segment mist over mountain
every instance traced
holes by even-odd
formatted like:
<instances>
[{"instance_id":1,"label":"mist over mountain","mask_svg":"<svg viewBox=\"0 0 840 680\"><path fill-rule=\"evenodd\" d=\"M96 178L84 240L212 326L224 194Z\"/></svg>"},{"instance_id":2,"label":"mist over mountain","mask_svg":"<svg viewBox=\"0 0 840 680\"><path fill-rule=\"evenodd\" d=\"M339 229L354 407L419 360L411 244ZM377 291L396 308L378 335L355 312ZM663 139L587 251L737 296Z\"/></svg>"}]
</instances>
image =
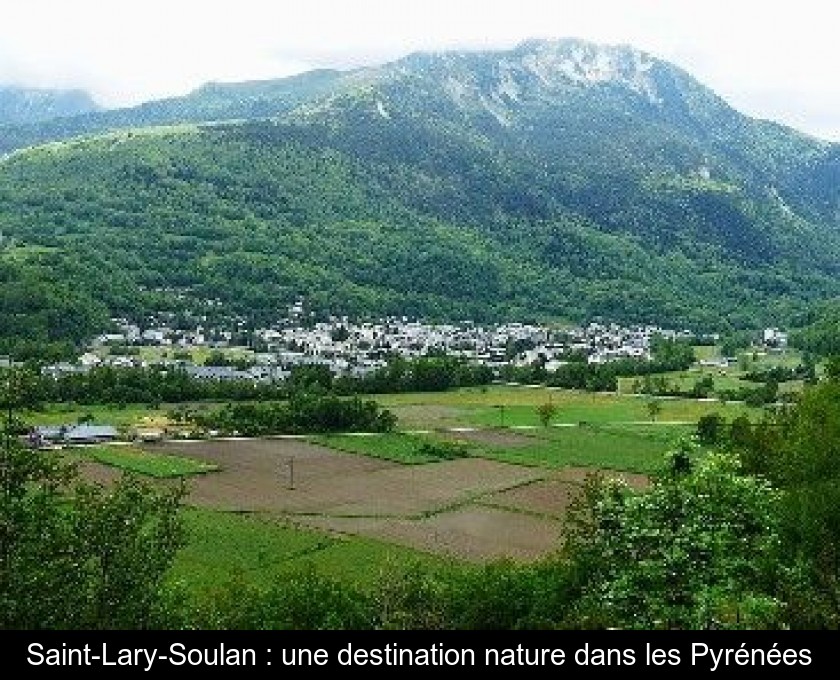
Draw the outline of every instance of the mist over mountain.
<instances>
[{"instance_id":1,"label":"mist over mountain","mask_svg":"<svg viewBox=\"0 0 840 680\"><path fill-rule=\"evenodd\" d=\"M840 293L840 147L774 123L747 118L681 69L632 48L601 46L577 40L534 40L507 51L419 53L379 67L346 71L316 71L280 80L204 86L189 95L135 107L0 128L0 150L14 152L0 166L0 231L26 245L0 264L25 269L39 281L74 280L74 296L89 301L91 326L108 313L133 314L163 303L161 289L178 289L191 300L214 298L259 320L271 319L288 301L305 294L321 310L359 314L414 314L444 318L529 318L581 320L594 316L716 329L782 322L809 302ZM58 145L23 148L56 140L71 140Z\"/></svg>"},{"instance_id":2,"label":"mist over mountain","mask_svg":"<svg viewBox=\"0 0 840 680\"><path fill-rule=\"evenodd\" d=\"M27 88L0 84L0 125L28 123L37 123L61 117L72 116L97 111L99 108L87 92L80 90L64 90Z\"/></svg>"}]
</instances>

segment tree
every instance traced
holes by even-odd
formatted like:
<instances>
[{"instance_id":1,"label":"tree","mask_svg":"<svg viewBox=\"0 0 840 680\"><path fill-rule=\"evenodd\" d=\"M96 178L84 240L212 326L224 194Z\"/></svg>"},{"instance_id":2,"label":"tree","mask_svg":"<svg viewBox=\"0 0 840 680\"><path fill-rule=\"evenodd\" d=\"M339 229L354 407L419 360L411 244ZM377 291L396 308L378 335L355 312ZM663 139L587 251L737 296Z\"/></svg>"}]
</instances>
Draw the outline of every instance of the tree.
<instances>
[{"instance_id":1,"label":"tree","mask_svg":"<svg viewBox=\"0 0 840 680\"><path fill-rule=\"evenodd\" d=\"M29 450L9 431L8 422L4 429L0 462L0 628L129 628L155 625L163 578L183 540L178 510L184 487L156 490L127 475L111 489L83 482L76 469L63 461L61 453ZM7 392L3 399L12 404L15 395Z\"/></svg>"},{"instance_id":2,"label":"tree","mask_svg":"<svg viewBox=\"0 0 840 680\"><path fill-rule=\"evenodd\" d=\"M764 480L744 474L735 455L711 453L695 465L684 465L681 456L670 456L671 465L649 491L635 492L614 480L590 485L585 504L573 514L566 551L575 565L590 573L578 606L592 618L627 628L689 628L778 626L783 606L776 597L776 586L785 574L779 555L779 493Z\"/></svg>"},{"instance_id":3,"label":"tree","mask_svg":"<svg viewBox=\"0 0 840 680\"><path fill-rule=\"evenodd\" d=\"M662 405L660 401L656 399L649 399L646 403L646 408L651 421L655 421L660 414L662 410Z\"/></svg>"},{"instance_id":4,"label":"tree","mask_svg":"<svg viewBox=\"0 0 840 680\"><path fill-rule=\"evenodd\" d=\"M840 380L840 355L831 355L826 359L825 366L825 375L828 380Z\"/></svg>"},{"instance_id":5,"label":"tree","mask_svg":"<svg viewBox=\"0 0 840 680\"><path fill-rule=\"evenodd\" d=\"M722 435L724 428L726 424L723 418L717 413L711 413L700 417L697 424L696 433L700 443L706 445L713 445L717 444Z\"/></svg>"},{"instance_id":6,"label":"tree","mask_svg":"<svg viewBox=\"0 0 840 680\"><path fill-rule=\"evenodd\" d=\"M558 410L556 405L549 401L539 405L536 409L538 417L543 427L548 427L551 422L556 415Z\"/></svg>"},{"instance_id":7,"label":"tree","mask_svg":"<svg viewBox=\"0 0 840 680\"><path fill-rule=\"evenodd\" d=\"M342 325L337 327L331 331L331 338L333 342L343 342L349 339L350 335L349 330L344 326Z\"/></svg>"},{"instance_id":8,"label":"tree","mask_svg":"<svg viewBox=\"0 0 840 680\"><path fill-rule=\"evenodd\" d=\"M788 560L805 565L807 588L799 597L802 620L801 625L808 627L837 627L840 623L840 502L840 374L804 391L797 406L790 412L781 412L774 418L775 427L767 428L776 432L762 437L754 436L750 444L751 451L770 449L764 457L767 476L784 491L780 513L783 545Z\"/></svg>"}]
</instances>

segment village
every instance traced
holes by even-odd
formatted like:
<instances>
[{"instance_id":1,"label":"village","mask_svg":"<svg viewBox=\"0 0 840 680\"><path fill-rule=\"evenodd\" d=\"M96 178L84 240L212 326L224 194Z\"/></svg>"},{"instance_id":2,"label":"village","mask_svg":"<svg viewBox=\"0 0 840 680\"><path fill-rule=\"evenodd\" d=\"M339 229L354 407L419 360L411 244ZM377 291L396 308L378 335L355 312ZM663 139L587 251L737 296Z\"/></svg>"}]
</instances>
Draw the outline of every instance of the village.
<instances>
[{"instance_id":1,"label":"village","mask_svg":"<svg viewBox=\"0 0 840 680\"><path fill-rule=\"evenodd\" d=\"M112 320L117 331L97 336L75 362L62 362L43 367L43 372L54 377L87 371L96 366L126 367L175 366L199 380L243 380L266 382L286 380L297 365L324 365L335 375L364 377L385 366L390 357L398 356L406 359L444 354L498 370L506 366L528 366L538 362L548 371L553 371L573 357L595 365L619 359L650 360L652 339L658 337L670 340L696 338L690 330L675 331L654 325L625 326L600 320L581 326L553 327L523 323L478 324L471 321L438 324L401 316L369 321L357 321L345 316L333 316L321 321L309 320L302 300L289 307L287 315L269 327L243 331L244 319L229 319L230 328L203 326L204 317L194 317L194 324L174 324L174 315L163 313L146 320L144 326L121 319Z\"/></svg>"}]
</instances>

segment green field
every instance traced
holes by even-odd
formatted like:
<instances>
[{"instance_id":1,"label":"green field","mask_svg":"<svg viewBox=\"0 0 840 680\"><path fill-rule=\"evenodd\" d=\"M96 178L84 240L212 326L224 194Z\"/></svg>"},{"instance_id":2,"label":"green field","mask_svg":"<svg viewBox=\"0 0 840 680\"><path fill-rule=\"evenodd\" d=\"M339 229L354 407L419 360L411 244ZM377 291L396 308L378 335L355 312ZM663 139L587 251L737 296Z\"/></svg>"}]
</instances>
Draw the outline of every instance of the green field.
<instances>
[{"instance_id":1,"label":"green field","mask_svg":"<svg viewBox=\"0 0 840 680\"><path fill-rule=\"evenodd\" d=\"M393 410L400 420L401 426L424 427L482 426L503 427L540 425L535 407L550 401L558 408L552 423L623 423L650 421L645 398L633 396L554 389L543 387L495 385L485 388L467 388L440 393L417 393L390 395L379 395L375 398L384 406ZM759 410L735 404L687 399L661 399L662 410L657 417L658 421L693 423L704 415L716 412L729 420L743 414L759 414Z\"/></svg>"},{"instance_id":2,"label":"green field","mask_svg":"<svg viewBox=\"0 0 840 680\"><path fill-rule=\"evenodd\" d=\"M684 426L581 426L538 429L520 433L535 441L533 445L517 447L482 444L472 451L473 455L515 464L555 468L582 466L648 474L656 471L662 466L665 452L683 436L691 432L693 428Z\"/></svg>"},{"instance_id":3,"label":"green field","mask_svg":"<svg viewBox=\"0 0 840 680\"><path fill-rule=\"evenodd\" d=\"M794 368L802 363L802 354L790 348L781 352L768 352L760 348L752 348L738 354L738 362L726 368L714 366L702 366L696 365L687 370L653 374L651 378L661 376L667 380L668 384L681 390L690 390L699 379L709 376L714 380L714 390L723 390L754 389L760 384L742 379L745 373L754 370L764 370L778 366L789 368ZM715 359L720 357L719 348L714 346L699 346L694 348L697 360ZM630 394L634 392L634 384L643 382L644 377L619 377L619 393ZM802 381L791 381L780 385L780 392L797 392L802 390Z\"/></svg>"},{"instance_id":4,"label":"green field","mask_svg":"<svg viewBox=\"0 0 840 680\"><path fill-rule=\"evenodd\" d=\"M404 464L422 464L434 462L441 459L421 453L419 449L423 443L429 442L430 438L418 435L397 432L386 434L378 434L370 436L336 435L325 435L312 437L308 439L314 443L345 452L360 454Z\"/></svg>"},{"instance_id":5,"label":"green field","mask_svg":"<svg viewBox=\"0 0 840 680\"><path fill-rule=\"evenodd\" d=\"M218 466L177 455L154 453L131 446L121 446L105 446L85 447L79 450L84 457L109 466L157 478L173 478L205 473L219 470Z\"/></svg>"},{"instance_id":6,"label":"green field","mask_svg":"<svg viewBox=\"0 0 840 680\"><path fill-rule=\"evenodd\" d=\"M158 362L162 360L171 360L181 358L186 355L196 364L203 365L211 355L218 353L230 360L253 359L254 354L253 350L243 347L210 348L205 346L191 347L174 347L145 345L136 347L140 359L149 362ZM109 352L107 346L98 353L105 357Z\"/></svg>"},{"instance_id":7,"label":"green field","mask_svg":"<svg viewBox=\"0 0 840 680\"><path fill-rule=\"evenodd\" d=\"M179 552L170 579L186 585L191 592L207 592L235 580L258 586L269 586L283 575L313 566L321 574L372 588L389 569L419 564L442 568L453 562L415 550L362 537L335 535L294 526L281 520L257 514L244 514L189 508L183 512L189 543Z\"/></svg>"},{"instance_id":8,"label":"green field","mask_svg":"<svg viewBox=\"0 0 840 680\"><path fill-rule=\"evenodd\" d=\"M165 415L168 406L162 405L159 410L152 409L146 404L130 404L123 406L118 406L113 404L99 405L59 404L51 404L39 411L22 411L21 416L25 422L37 425L61 425L78 423L80 419L92 415L92 423L113 425L119 427L129 427L142 422L144 418L159 418Z\"/></svg>"},{"instance_id":9,"label":"green field","mask_svg":"<svg viewBox=\"0 0 840 680\"><path fill-rule=\"evenodd\" d=\"M706 360L720 357L720 347L716 345L695 345L693 347L694 355L697 361Z\"/></svg>"},{"instance_id":10,"label":"green field","mask_svg":"<svg viewBox=\"0 0 840 680\"><path fill-rule=\"evenodd\" d=\"M665 452L682 437L693 432L693 426L661 424L622 425L616 424L539 428L531 430L499 431L521 436L525 445L510 446L502 443L479 442L451 432L446 438L459 440L471 455L515 464L556 469L571 466L584 466L643 473L652 473L661 466ZM337 450L380 458L406 464L429 463L439 459L419 454L416 449L424 442L440 441L445 435L441 433L426 435L411 435L399 433L360 437L342 435L314 437L311 441Z\"/></svg>"},{"instance_id":11,"label":"green field","mask_svg":"<svg viewBox=\"0 0 840 680\"><path fill-rule=\"evenodd\" d=\"M435 393L410 393L371 395L384 407L393 411L399 418L399 428L404 430L464 426L532 426L540 424L535 408L551 400L558 410L554 423L596 423L649 421L645 399L637 396L597 393L532 386L493 385L479 388L465 388ZM39 411L26 411L21 414L25 422L35 425L58 425L78 422L80 418L91 417L93 423L108 424L127 429L165 420L167 411L177 405L163 404L156 410L145 404L106 405L52 404ZM760 414L759 410L738 405L683 399L662 399L663 410L657 417L660 421L695 422L703 415L716 411L729 420L743 414ZM692 385L698 374L686 372L686 383ZM220 404L205 403L190 405L211 408Z\"/></svg>"},{"instance_id":12,"label":"green field","mask_svg":"<svg viewBox=\"0 0 840 680\"><path fill-rule=\"evenodd\" d=\"M669 387L674 387L680 390L688 391L692 389L697 381L707 376L711 376L714 382L713 386L714 390L730 391L744 389L755 389L762 384L743 379L744 372L732 368L726 369L710 367L694 367L685 371L678 371L654 374L665 378ZM623 395L635 394L637 385L642 384L642 379L637 377L619 378L619 392ZM780 392L801 392L803 385L803 381L790 381L778 384ZM776 364L772 364L763 366L756 362L755 369L770 368Z\"/></svg>"},{"instance_id":13,"label":"green field","mask_svg":"<svg viewBox=\"0 0 840 680\"><path fill-rule=\"evenodd\" d=\"M756 369L761 370L777 366L781 366L789 368L794 368L802 363L802 353L794 349L787 349L777 352L766 352L759 348L752 348L740 355L739 360L744 357L750 370Z\"/></svg>"},{"instance_id":14,"label":"green field","mask_svg":"<svg viewBox=\"0 0 840 680\"><path fill-rule=\"evenodd\" d=\"M714 380L714 390L735 390L743 388L755 388L758 383L751 383L741 379L742 373L733 368L727 369L712 367L701 367L697 366L684 371L676 371L654 374L650 377L665 377L668 385L687 391L692 389L697 381L709 375ZM619 393L624 394L632 394L637 391L635 386L643 384L643 378L637 377L624 377L619 379Z\"/></svg>"},{"instance_id":15,"label":"green field","mask_svg":"<svg viewBox=\"0 0 840 680\"><path fill-rule=\"evenodd\" d=\"M553 402L557 407L557 413L551 422L556 423L633 423L650 421L650 416L647 409L647 400L643 398L606 395L575 394L569 399L569 393L564 393L559 400L555 394ZM660 399L661 410L657 417L657 422L693 423L708 413L717 412L730 419L749 411L744 406L683 399ZM477 407L464 414L466 422L473 425L510 427L523 426L536 426L540 424L535 405L505 405L489 407Z\"/></svg>"}]
</instances>

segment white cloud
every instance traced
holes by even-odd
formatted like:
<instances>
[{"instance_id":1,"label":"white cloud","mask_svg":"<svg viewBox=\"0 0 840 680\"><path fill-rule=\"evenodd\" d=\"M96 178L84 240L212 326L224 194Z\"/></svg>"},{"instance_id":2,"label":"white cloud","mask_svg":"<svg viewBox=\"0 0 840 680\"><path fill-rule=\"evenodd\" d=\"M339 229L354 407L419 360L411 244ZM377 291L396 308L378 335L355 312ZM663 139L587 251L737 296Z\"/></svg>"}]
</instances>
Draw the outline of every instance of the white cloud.
<instances>
[{"instance_id":1,"label":"white cloud","mask_svg":"<svg viewBox=\"0 0 840 680\"><path fill-rule=\"evenodd\" d=\"M79 86L90 90L102 103L114 105L185 92L208 80L233 80L278 77L318 66L347 67L393 59L415 50L457 48L509 47L528 37L580 37L602 42L631 44L680 64L746 113L783 120L815 134L840 139L840 80L832 73L840 59L840 44L833 35L840 12L829 3L812 0L772 3L707 0L701 4L674 0L568 0L430 0L262 1L188 2L176 0L113 1L77 0L0 0L0 81L46 86Z\"/></svg>"}]
</instances>

